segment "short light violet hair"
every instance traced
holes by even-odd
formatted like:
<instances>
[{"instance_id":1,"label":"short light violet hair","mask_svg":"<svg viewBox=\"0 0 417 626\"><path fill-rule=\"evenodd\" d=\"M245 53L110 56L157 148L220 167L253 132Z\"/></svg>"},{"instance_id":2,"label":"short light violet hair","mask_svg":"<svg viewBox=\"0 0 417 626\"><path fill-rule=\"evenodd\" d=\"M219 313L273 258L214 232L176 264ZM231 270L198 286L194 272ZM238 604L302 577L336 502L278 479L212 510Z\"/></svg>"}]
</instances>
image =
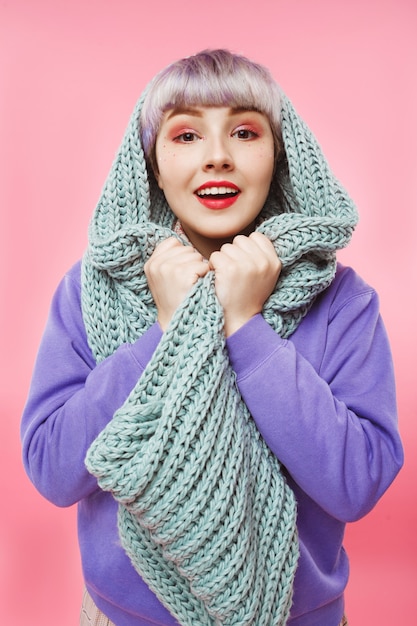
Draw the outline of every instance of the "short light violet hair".
<instances>
[{"instance_id":1,"label":"short light violet hair","mask_svg":"<svg viewBox=\"0 0 417 626\"><path fill-rule=\"evenodd\" d=\"M217 50L205 50L191 56L176 61L157 74L148 86L140 116L140 132L143 149L148 160L155 168L155 145L163 115L167 110L190 106L224 106L258 111L268 117L275 142L276 158L281 149L280 116L281 109L279 88L267 68L242 56L223 49Z\"/></svg>"}]
</instances>

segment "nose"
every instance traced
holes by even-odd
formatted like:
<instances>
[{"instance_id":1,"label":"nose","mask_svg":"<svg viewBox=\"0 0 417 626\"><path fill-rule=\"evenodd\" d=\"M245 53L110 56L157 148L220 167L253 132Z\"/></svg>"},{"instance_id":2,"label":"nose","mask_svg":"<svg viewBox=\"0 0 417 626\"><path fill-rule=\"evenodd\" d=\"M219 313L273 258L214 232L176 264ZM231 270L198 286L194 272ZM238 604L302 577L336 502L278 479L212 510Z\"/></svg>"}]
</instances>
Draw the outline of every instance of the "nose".
<instances>
[{"instance_id":1,"label":"nose","mask_svg":"<svg viewBox=\"0 0 417 626\"><path fill-rule=\"evenodd\" d=\"M207 171L213 170L226 171L232 170L234 166L233 158L228 145L227 144L227 140L218 138L212 138L207 141L203 164L203 168Z\"/></svg>"}]
</instances>

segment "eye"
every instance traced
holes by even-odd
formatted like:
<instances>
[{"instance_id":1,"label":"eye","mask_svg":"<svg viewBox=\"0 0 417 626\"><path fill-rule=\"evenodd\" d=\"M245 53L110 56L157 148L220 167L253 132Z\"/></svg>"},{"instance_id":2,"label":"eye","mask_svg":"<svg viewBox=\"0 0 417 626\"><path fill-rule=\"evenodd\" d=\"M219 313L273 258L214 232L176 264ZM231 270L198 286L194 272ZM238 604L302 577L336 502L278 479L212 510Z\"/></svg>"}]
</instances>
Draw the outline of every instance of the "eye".
<instances>
[{"instance_id":1,"label":"eye","mask_svg":"<svg viewBox=\"0 0 417 626\"><path fill-rule=\"evenodd\" d=\"M199 139L199 136L195 133L190 131L186 131L174 137L174 141L181 143L191 143Z\"/></svg>"},{"instance_id":2,"label":"eye","mask_svg":"<svg viewBox=\"0 0 417 626\"><path fill-rule=\"evenodd\" d=\"M240 128L238 129L232 133L232 136L237 138L238 139L246 141L254 139L258 137L259 136L257 132L248 128Z\"/></svg>"}]
</instances>

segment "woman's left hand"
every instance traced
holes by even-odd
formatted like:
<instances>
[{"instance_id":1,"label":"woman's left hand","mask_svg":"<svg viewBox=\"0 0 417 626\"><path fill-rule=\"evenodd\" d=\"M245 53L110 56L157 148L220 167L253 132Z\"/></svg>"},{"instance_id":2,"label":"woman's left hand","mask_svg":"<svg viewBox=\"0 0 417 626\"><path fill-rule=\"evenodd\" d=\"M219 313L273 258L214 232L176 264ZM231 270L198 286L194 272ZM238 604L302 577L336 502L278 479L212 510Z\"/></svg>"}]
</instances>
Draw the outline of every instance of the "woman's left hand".
<instances>
[{"instance_id":1,"label":"woman's left hand","mask_svg":"<svg viewBox=\"0 0 417 626\"><path fill-rule=\"evenodd\" d=\"M249 236L239 235L234 238L232 243L224 244L219 251L212 253L209 260L210 267L215 273L215 287L217 296L224 311L224 327L225 335L229 336L246 323L251 317L261 312L264 304L274 289L282 268L281 262L277 255L272 243L265 235L254 231Z\"/></svg>"}]
</instances>

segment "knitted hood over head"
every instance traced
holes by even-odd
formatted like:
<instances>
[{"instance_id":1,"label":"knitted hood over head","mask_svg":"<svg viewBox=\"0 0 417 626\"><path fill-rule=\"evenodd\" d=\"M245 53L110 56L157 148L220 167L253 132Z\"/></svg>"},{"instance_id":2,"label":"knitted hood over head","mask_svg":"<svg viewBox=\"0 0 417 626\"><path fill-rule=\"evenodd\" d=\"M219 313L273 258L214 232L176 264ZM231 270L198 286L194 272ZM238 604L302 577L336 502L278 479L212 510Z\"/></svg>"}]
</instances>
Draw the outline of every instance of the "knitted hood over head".
<instances>
[{"instance_id":1,"label":"knitted hood over head","mask_svg":"<svg viewBox=\"0 0 417 626\"><path fill-rule=\"evenodd\" d=\"M136 570L182 625L234 625L279 626L287 623L292 602L292 592L299 551L296 526L296 501L284 478L279 461L265 445L238 391L225 346L222 311L215 294L212 271L198 281L172 319L153 356L131 394L87 452L86 465L102 489L110 491L119 504L118 522L120 539ZM160 241L172 235L175 219L152 175L148 173L139 135L139 117L145 93L137 104L90 225L88 248L83 260L82 283L83 316L90 345L98 363L114 352L122 343L133 342L156 321L157 313L142 267ZM355 207L328 167L318 144L285 95L281 97L282 136L288 167L277 171L258 229L271 239L284 266L278 282L262 313L267 321L284 339L292 334L317 297L332 282L336 267L336 251L348 243L357 220Z\"/></svg>"}]
</instances>

